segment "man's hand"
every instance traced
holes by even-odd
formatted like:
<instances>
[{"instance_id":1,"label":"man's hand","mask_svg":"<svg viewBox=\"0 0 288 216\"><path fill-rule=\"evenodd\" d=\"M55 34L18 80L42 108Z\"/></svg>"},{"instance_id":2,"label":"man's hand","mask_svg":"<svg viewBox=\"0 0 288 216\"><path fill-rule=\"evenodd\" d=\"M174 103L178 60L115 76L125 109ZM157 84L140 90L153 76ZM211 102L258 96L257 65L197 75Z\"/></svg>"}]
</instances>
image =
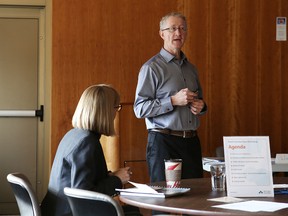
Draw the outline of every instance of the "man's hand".
<instances>
[{"instance_id":1,"label":"man's hand","mask_svg":"<svg viewBox=\"0 0 288 216\"><path fill-rule=\"evenodd\" d=\"M197 115L201 112L205 105L204 101L200 99L194 99L191 104L190 107L190 111L195 115Z\"/></svg>"},{"instance_id":2,"label":"man's hand","mask_svg":"<svg viewBox=\"0 0 288 216\"><path fill-rule=\"evenodd\" d=\"M198 93L193 92L191 91L187 88L181 90L173 96L171 96L171 101L173 106L185 106L191 103L198 97Z\"/></svg>"}]
</instances>

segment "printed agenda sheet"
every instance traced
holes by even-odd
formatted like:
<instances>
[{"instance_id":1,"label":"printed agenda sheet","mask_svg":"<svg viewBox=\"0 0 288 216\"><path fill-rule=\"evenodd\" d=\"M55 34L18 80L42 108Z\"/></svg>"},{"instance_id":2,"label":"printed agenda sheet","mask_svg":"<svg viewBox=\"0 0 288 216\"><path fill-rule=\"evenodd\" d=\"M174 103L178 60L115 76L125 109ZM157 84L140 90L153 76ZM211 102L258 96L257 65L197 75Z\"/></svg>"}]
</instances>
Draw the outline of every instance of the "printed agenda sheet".
<instances>
[{"instance_id":1,"label":"printed agenda sheet","mask_svg":"<svg viewBox=\"0 0 288 216\"><path fill-rule=\"evenodd\" d=\"M224 147L226 170L227 196L236 197L273 197L274 195L271 162L270 145L268 136L224 136L223 139L224 143Z\"/></svg>"}]
</instances>

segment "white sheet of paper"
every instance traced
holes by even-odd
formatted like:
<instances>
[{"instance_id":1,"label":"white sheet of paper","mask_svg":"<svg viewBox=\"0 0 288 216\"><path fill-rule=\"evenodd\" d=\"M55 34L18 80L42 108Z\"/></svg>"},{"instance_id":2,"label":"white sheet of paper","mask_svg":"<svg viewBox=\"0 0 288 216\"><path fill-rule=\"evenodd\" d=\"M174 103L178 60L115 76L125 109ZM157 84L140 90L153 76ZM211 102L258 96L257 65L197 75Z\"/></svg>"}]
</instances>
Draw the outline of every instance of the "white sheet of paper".
<instances>
[{"instance_id":1,"label":"white sheet of paper","mask_svg":"<svg viewBox=\"0 0 288 216\"><path fill-rule=\"evenodd\" d=\"M226 197L221 197L209 199L206 200L211 201L220 202L229 203L239 202L243 201L243 199L232 197L224 196Z\"/></svg>"},{"instance_id":2,"label":"white sheet of paper","mask_svg":"<svg viewBox=\"0 0 288 216\"><path fill-rule=\"evenodd\" d=\"M228 204L219 205L211 206L214 207L226 209L235 210L239 210L251 212L256 212L260 211L273 212L284 208L288 208L288 204L286 203L282 203L263 201L256 201L252 200L250 201L240 202Z\"/></svg>"},{"instance_id":3,"label":"white sheet of paper","mask_svg":"<svg viewBox=\"0 0 288 216\"><path fill-rule=\"evenodd\" d=\"M135 190L144 192L149 193L158 193L157 191L145 184L137 183L130 181L128 182L133 185L138 189Z\"/></svg>"},{"instance_id":4,"label":"white sheet of paper","mask_svg":"<svg viewBox=\"0 0 288 216\"><path fill-rule=\"evenodd\" d=\"M279 189L284 188L288 188L288 184L274 184L273 187L274 189L278 189L281 188Z\"/></svg>"},{"instance_id":5,"label":"white sheet of paper","mask_svg":"<svg viewBox=\"0 0 288 216\"><path fill-rule=\"evenodd\" d=\"M270 149L269 136L229 136L223 137L224 143L224 147L226 170L227 196L236 197L273 197L274 195L273 182L271 160Z\"/></svg>"}]
</instances>

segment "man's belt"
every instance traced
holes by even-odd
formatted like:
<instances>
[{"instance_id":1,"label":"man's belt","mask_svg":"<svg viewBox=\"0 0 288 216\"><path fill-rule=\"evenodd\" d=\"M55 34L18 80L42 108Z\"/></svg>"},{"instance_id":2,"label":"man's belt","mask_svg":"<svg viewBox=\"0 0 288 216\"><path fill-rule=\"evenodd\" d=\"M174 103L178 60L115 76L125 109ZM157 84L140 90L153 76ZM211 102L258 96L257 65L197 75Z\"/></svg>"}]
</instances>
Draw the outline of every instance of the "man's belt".
<instances>
[{"instance_id":1,"label":"man's belt","mask_svg":"<svg viewBox=\"0 0 288 216\"><path fill-rule=\"evenodd\" d=\"M191 138L197 135L197 131L191 130L181 131L177 131L168 129L164 129L154 128L155 129L150 129L150 131L158 132L161 133L171 135L177 136L185 138Z\"/></svg>"}]
</instances>

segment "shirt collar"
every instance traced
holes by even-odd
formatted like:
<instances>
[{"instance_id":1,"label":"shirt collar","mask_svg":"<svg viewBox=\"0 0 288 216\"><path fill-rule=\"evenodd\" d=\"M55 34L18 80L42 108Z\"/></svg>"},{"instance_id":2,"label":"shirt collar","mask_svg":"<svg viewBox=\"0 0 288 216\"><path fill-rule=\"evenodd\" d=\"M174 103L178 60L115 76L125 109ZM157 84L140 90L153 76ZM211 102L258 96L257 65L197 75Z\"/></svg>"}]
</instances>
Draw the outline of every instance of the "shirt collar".
<instances>
[{"instance_id":1,"label":"shirt collar","mask_svg":"<svg viewBox=\"0 0 288 216\"><path fill-rule=\"evenodd\" d=\"M175 57L174 55L173 55L163 48L162 48L160 52L160 55L168 62L172 61ZM181 51L181 57L180 62L184 62L182 61L186 60L186 58L185 54Z\"/></svg>"}]
</instances>

